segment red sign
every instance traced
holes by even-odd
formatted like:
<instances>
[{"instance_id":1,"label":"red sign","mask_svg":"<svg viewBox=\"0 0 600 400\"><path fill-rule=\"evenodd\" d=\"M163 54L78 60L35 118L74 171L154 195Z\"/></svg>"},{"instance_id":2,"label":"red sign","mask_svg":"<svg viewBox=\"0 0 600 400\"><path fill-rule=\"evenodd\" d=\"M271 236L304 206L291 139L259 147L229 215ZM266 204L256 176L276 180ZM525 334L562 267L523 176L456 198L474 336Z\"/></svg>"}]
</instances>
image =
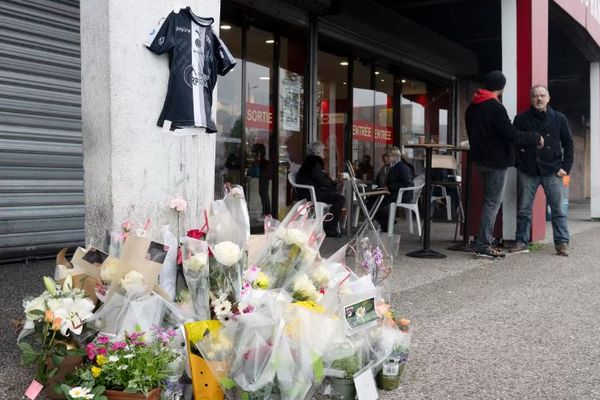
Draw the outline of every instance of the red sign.
<instances>
[{"instance_id":1,"label":"red sign","mask_svg":"<svg viewBox=\"0 0 600 400\"><path fill-rule=\"evenodd\" d=\"M254 128L268 130L272 130L273 120L273 115L272 108L266 105L251 103L246 103L245 127L250 128Z\"/></svg>"},{"instance_id":2,"label":"red sign","mask_svg":"<svg viewBox=\"0 0 600 400\"><path fill-rule=\"evenodd\" d=\"M389 144L393 144L393 135L391 127L375 125L365 121L354 121L352 129L352 133L353 139L360 141L364 141L368 142L375 141L376 143Z\"/></svg>"}]
</instances>

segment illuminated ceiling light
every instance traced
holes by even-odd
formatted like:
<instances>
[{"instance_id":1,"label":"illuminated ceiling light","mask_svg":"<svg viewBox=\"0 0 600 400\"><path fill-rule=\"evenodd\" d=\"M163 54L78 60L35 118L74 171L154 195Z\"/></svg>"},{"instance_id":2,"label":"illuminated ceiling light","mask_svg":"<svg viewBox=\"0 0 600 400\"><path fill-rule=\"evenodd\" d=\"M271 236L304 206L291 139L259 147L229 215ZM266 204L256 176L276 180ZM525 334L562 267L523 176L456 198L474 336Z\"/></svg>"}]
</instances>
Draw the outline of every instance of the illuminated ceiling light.
<instances>
[{"instance_id":1,"label":"illuminated ceiling light","mask_svg":"<svg viewBox=\"0 0 600 400\"><path fill-rule=\"evenodd\" d=\"M347 83L345 82L343 82L343 85L347 85Z\"/></svg>"},{"instance_id":2,"label":"illuminated ceiling light","mask_svg":"<svg viewBox=\"0 0 600 400\"><path fill-rule=\"evenodd\" d=\"M376 70L375 75L379 75L380 73L381 72L377 71Z\"/></svg>"},{"instance_id":3,"label":"illuminated ceiling light","mask_svg":"<svg viewBox=\"0 0 600 400\"><path fill-rule=\"evenodd\" d=\"M339 63L341 64L339 65L343 66L347 66L350 64L346 61L343 61Z\"/></svg>"},{"instance_id":4,"label":"illuminated ceiling light","mask_svg":"<svg viewBox=\"0 0 600 400\"><path fill-rule=\"evenodd\" d=\"M268 80L271 78L269 77L263 76L258 78L261 80Z\"/></svg>"},{"instance_id":5,"label":"illuminated ceiling light","mask_svg":"<svg viewBox=\"0 0 600 400\"><path fill-rule=\"evenodd\" d=\"M228 30L232 29L231 25L222 25L221 24L220 29L224 30Z\"/></svg>"},{"instance_id":6,"label":"illuminated ceiling light","mask_svg":"<svg viewBox=\"0 0 600 400\"><path fill-rule=\"evenodd\" d=\"M406 83L407 81L404 79L401 80L402 83Z\"/></svg>"},{"instance_id":7,"label":"illuminated ceiling light","mask_svg":"<svg viewBox=\"0 0 600 400\"><path fill-rule=\"evenodd\" d=\"M269 44L273 44L275 42L274 39L267 39L269 40L265 40L265 43Z\"/></svg>"},{"instance_id":8,"label":"illuminated ceiling light","mask_svg":"<svg viewBox=\"0 0 600 400\"><path fill-rule=\"evenodd\" d=\"M384 82L384 79L379 80L382 82Z\"/></svg>"}]
</instances>

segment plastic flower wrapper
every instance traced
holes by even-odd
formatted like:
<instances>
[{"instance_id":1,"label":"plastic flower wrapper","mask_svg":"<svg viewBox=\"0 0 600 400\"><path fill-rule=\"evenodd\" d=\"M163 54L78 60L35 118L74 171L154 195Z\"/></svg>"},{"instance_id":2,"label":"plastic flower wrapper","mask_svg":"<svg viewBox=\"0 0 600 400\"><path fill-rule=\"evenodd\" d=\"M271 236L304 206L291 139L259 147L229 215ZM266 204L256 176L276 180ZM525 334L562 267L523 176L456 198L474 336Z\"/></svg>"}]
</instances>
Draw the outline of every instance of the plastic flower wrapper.
<instances>
[{"instance_id":1,"label":"plastic flower wrapper","mask_svg":"<svg viewBox=\"0 0 600 400\"><path fill-rule=\"evenodd\" d=\"M362 276L369 274L371 275L375 283L381 283L391 273L393 264L393 258L387 249L378 232L371 228L367 228L362 235L357 238L356 242L355 265L354 271L357 275Z\"/></svg>"},{"instance_id":2,"label":"plastic flower wrapper","mask_svg":"<svg viewBox=\"0 0 600 400\"><path fill-rule=\"evenodd\" d=\"M196 344L198 349L220 381L229 399L239 399L245 397L266 399L272 392L276 370L276 349L283 333L285 325L283 314L285 307L292 301L285 292L273 291L256 291L251 294L249 301L254 305L254 312L238 315L231 323L226 325L218 333L212 333Z\"/></svg>"},{"instance_id":3,"label":"plastic flower wrapper","mask_svg":"<svg viewBox=\"0 0 600 400\"><path fill-rule=\"evenodd\" d=\"M232 218L244 232L247 239L250 235L250 221L248 212L248 208L242 187L238 185L231 185L227 184L225 187L225 195L223 200L229 211Z\"/></svg>"},{"instance_id":4,"label":"plastic flower wrapper","mask_svg":"<svg viewBox=\"0 0 600 400\"><path fill-rule=\"evenodd\" d=\"M325 362L323 358L329 346L338 338L343 329L341 322L336 316L328 314L312 301L294 303L287 307L285 316L286 324L282 337L276 350L277 354L277 382L279 391L283 400L301 400L309 397L323 380L325 369L329 366L329 362ZM318 334L315 333L315 326L319 327Z\"/></svg>"},{"instance_id":5,"label":"plastic flower wrapper","mask_svg":"<svg viewBox=\"0 0 600 400\"><path fill-rule=\"evenodd\" d=\"M281 288L290 283L294 276L302 272L306 265L310 265L318 257L318 250L324 236L322 229L322 218L317 218L311 208L310 202L300 201L295 205L274 233L270 235L265 248L254 264L258 268L269 277L270 284L269 288L275 289Z\"/></svg>"},{"instance_id":6,"label":"plastic flower wrapper","mask_svg":"<svg viewBox=\"0 0 600 400\"><path fill-rule=\"evenodd\" d=\"M169 225L163 225L161 229L162 242L168 249L166 256L161 268L159 279L160 287L169 295L169 300L173 301L176 295L177 265L177 257L178 241L176 236L169 229Z\"/></svg>"},{"instance_id":7,"label":"plastic flower wrapper","mask_svg":"<svg viewBox=\"0 0 600 400\"><path fill-rule=\"evenodd\" d=\"M352 379L354 374L364 367L363 349L364 339L359 335L351 336L347 337L342 335L330 345L323 358L330 366L326 371L327 375L339 378Z\"/></svg>"},{"instance_id":8,"label":"plastic flower wrapper","mask_svg":"<svg viewBox=\"0 0 600 400\"><path fill-rule=\"evenodd\" d=\"M189 237L182 238L182 260L184 277L190 293L194 310L200 320L204 320L211 319L210 305L209 264L209 259L208 246L207 242L194 239Z\"/></svg>"},{"instance_id":9,"label":"plastic flower wrapper","mask_svg":"<svg viewBox=\"0 0 600 400\"><path fill-rule=\"evenodd\" d=\"M211 293L218 298L225 294L229 301L234 302L239 300L242 288L242 270L245 263L245 247L248 236L243 222L237 221L231 213L224 200L218 200L211 203L208 219L209 229L207 239L209 247L213 256L209 260Z\"/></svg>"}]
</instances>

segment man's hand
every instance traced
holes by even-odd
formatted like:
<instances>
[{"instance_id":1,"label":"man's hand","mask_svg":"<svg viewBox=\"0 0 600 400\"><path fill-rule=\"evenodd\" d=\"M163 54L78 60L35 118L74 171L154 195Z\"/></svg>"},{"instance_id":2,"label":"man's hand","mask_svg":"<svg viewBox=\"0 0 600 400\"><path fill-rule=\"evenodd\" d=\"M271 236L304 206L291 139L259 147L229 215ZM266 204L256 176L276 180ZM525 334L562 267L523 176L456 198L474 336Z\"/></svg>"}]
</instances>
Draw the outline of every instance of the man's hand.
<instances>
[{"instance_id":1,"label":"man's hand","mask_svg":"<svg viewBox=\"0 0 600 400\"><path fill-rule=\"evenodd\" d=\"M557 176L562 178L563 177L568 175L566 171L565 172L562 168L557 172Z\"/></svg>"},{"instance_id":2,"label":"man's hand","mask_svg":"<svg viewBox=\"0 0 600 400\"><path fill-rule=\"evenodd\" d=\"M540 135L540 140L538 144L537 143L537 147L538 149L542 149L544 146L544 140L542 135Z\"/></svg>"}]
</instances>

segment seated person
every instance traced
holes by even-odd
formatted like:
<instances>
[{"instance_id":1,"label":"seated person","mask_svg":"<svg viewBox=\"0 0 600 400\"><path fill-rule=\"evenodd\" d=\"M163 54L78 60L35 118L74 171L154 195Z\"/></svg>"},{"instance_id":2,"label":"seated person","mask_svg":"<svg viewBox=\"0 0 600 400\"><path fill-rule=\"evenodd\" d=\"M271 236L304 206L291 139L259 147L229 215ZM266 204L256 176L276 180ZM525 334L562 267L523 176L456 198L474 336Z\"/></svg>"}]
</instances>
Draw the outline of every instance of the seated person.
<instances>
[{"instance_id":1,"label":"seated person","mask_svg":"<svg viewBox=\"0 0 600 400\"><path fill-rule=\"evenodd\" d=\"M387 151L382 154L382 159L383 165L379 171L375 179L375 184L379 187L384 187L386 186L387 176L389 172L390 168L390 157L389 150L385 150Z\"/></svg>"},{"instance_id":2,"label":"seated person","mask_svg":"<svg viewBox=\"0 0 600 400\"><path fill-rule=\"evenodd\" d=\"M389 205L397 200L399 189L413 186L413 182L415 175L413 166L406 161L399 147L392 146L389 151L391 168L388 173L386 181L386 187L390 194L385 197L375 217L375 219L379 224L383 233L388 230L388 226ZM412 200L413 192L404 192L401 202L408 202Z\"/></svg>"},{"instance_id":3,"label":"seated person","mask_svg":"<svg viewBox=\"0 0 600 400\"><path fill-rule=\"evenodd\" d=\"M339 221L341 213L345 201L345 197L336 192L336 184L324 171L325 165L324 161L325 155L325 145L321 142L314 142L309 144L307 151L307 156L296 176L296 182L299 184L310 185L314 187L317 201L329 204L331 205L329 212L333 215L332 221L325 222L324 227L327 236L340 237L341 233L339 229ZM304 189L298 189L298 196L302 199L311 200L309 191Z\"/></svg>"},{"instance_id":4,"label":"seated person","mask_svg":"<svg viewBox=\"0 0 600 400\"><path fill-rule=\"evenodd\" d=\"M371 157L365 153L362 158L362 161L358 163L358 167L355 172L356 178L360 179L365 183L369 183L373 181L373 173L374 169L371 163Z\"/></svg>"}]
</instances>

